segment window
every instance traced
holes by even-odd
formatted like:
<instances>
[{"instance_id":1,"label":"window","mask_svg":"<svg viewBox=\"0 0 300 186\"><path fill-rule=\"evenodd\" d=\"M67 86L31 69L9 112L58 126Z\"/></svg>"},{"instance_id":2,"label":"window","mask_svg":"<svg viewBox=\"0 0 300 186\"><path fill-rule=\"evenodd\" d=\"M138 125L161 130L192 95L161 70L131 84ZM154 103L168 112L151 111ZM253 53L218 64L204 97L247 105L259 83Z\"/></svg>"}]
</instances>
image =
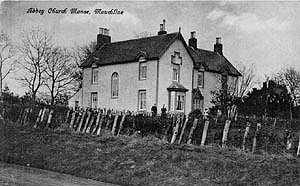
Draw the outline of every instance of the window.
<instances>
[{"instance_id":1,"label":"window","mask_svg":"<svg viewBox=\"0 0 300 186\"><path fill-rule=\"evenodd\" d=\"M177 64L173 64L173 81L178 81L179 83L180 73L180 66Z\"/></svg>"},{"instance_id":2,"label":"window","mask_svg":"<svg viewBox=\"0 0 300 186\"><path fill-rule=\"evenodd\" d=\"M91 95L91 108L97 108L98 98L97 92L92 92Z\"/></svg>"},{"instance_id":3,"label":"window","mask_svg":"<svg viewBox=\"0 0 300 186\"><path fill-rule=\"evenodd\" d=\"M203 99L195 98L193 101L193 106L194 110L196 109L200 109L203 113Z\"/></svg>"},{"instance_id":4,"label":"window","mask_svg":"<svg viewBox=\"0 0 300 186\"><path fill-rule=\"evenodd\" d=\"M111 84L111 92L112 98L118 98L119 88L119 77L118 73L114 72L112 75Z\"/></svg>"},{"instance_id":5,"label":"window","mask_svg":"<svg viewBox=\"0 0 300 186\"><path fill-rule=\"evenodd\" d=\"M204 72L202 71L198 71L198 80L197 84L198 82L198 87L204 88Z\"/></svg>"},{"instance_id":6,"label":"window","mask_svg":"<svg viewBox=\"0 0 300 186\"><path fill-rule=\"evenodd\" d=\"M98 68L92 68L92 84L98 83Z\"/></svg>"},{"instance_id":7,"label":"window","mask_svg":"<svg viewBox=\"0 0 300 186\"><path fill-rule=\"evenodd\" d=\"M180 56L180 52L174 52L174 55L171 55L171 63L176 64L180 64L181 66L182 62L182 57Z\"/></svg>"},{"instance_id":8,"label":"window","mask_svg":"<svg viewBox=\"0 0 300 186\"><path fill-rule=\"evenodd\" d=\"M178 91L176 99L176 103L175 107L176 105L176 110L181 111L185 110L184 109L185 97L184 93L179 93Z\"/></svg>"},{"instance_id":9,"label":"window","mask_svg":"<svg viewBox=\"0 0 300 186\"><path fill-rule=\"evenodd\" d=\"M146 90L139 90L139 100L138 98L139 102L139 110L146 110Z\"/></svg>"},{"instance_id":10,"label":"window","mask_svg":"<svg viewBox=\"0 0 300 186\"><path fill-rule=\"evenodd\" d=\"M226 74L222 74L221 85L222 83L222 88L223 90L227 90L228 86L227 83L228 79L228 75Z\"/></svg>"},{"instance_id":11,"label":"window","mask_svg":"<svg viewBox=\"0 0 300 186\"><path fill-rule=\"evenodd\" d=\"M147 77L147 67L146 62L140 62L139 65L139 79L142 80L146 79Z\"/></svg>"}]
</instances>

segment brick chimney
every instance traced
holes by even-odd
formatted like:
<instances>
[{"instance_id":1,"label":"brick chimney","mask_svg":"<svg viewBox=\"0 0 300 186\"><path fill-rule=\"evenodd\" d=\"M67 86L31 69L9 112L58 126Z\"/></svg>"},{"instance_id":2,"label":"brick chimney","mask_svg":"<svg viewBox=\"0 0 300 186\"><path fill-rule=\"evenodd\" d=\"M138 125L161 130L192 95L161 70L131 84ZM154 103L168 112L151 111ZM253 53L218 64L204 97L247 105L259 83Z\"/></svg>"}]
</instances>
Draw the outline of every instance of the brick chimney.
<instances>
[{"instance_id":1,"label":"brick chimney","mask_svg":"<svg viewBox=\"0 0 300 186\"><path fill-rule=\"evenodd\" d=\"M194 30L192 33L191 31L191 36L188 42L189 42L189 46L195 48L193 49L197 49L197 44L196 33Z\"/></svg>"},{"instance_id":2,"label":"brick chimney","mask_svg":"<svg viewBox=\"0 0 300 186\"><path fill-rule=\"evenodd\" d=\"M167 20L163 19L163 24L160 24L160 32L159 30L158 35L168 34L167 33L167 32L165 28L165 25L166 21Z\"/></svg>"},{"instance_id":3,"label":"brick chimney","mask_svg":"<svg viewBox=\"0 0 300 186\"><path fill-rule=\"evenodd\" d=\"M109 35L109 29L105 28L99 28L99 34L97 36L97 48L99 48L103 45L107 43L111 43L111 37Z\"/></svg>"},{"instance_id":4,"label":"brick chimney","mask_svg":"<svg viewBox=\"0 0 300 186\"><path fill-rule=\"evenodd\" d=\"M221 43L221 37L217 37L216 40L216 44L214 46L214 52L218 52L220 55L224 55L223 54L222 50L223 46Z\"/></svg>"}]
</instances>

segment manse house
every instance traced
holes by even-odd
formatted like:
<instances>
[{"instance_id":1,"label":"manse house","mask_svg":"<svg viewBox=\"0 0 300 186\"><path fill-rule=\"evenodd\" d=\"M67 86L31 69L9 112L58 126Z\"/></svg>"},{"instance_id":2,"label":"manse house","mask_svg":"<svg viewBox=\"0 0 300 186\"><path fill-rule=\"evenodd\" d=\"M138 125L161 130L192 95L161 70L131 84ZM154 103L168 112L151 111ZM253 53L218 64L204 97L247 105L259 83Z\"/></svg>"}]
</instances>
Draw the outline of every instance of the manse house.
<instances>
[{"instance_id":1,"label":"manse house","mask_svg":"<svg viewBox=\"0 0 300 186\"><path fill-rule=\"evenodd\" d=\"M108 108L121 110L142 111L151 111L151 108L155 103L159 111L163 106L169 111L175 111L187 113L195 109L199 109L210 108L212 105L211 101L212 97L211 91L226 87L231 84L236 86L238 79L241 75L238 71L223 55L222 48L221 39L217 38L214 47L214 51L203 50L198 48L195 32L191 32L191 37L187 44L180 32L170 33L168 34L165 29L165 20L160 26L160 30L156 36L115 42L111 42L111 37L109 36L108 29L100 28L100 32L97 36L97 45L98 49L80 66L83 68L83 84L82 89L73 96L69 101L70 107L79 106L83 108Z\"/></svg>"}]
</instances>

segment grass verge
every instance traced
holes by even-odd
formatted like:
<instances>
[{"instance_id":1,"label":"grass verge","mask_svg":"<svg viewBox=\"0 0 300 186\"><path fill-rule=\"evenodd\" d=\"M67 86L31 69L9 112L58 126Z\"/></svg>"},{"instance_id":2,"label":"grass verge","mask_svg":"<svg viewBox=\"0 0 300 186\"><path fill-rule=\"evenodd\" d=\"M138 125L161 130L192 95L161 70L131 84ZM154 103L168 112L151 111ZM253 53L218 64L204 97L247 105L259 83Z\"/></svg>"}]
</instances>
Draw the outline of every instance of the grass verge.
<instances>
[{"instance_id":1,"label":"grass verge","mask_svg":"<svg viewBox=\"0 0 300 186\"><path fill-rule=\"evenodd\" d=\"M3 127L4 134L0 150L0 160L5 162L45 169L106 182L123 185L170 185L174 186L181 185L266 185L300 185L300 159L296 158L274 155L255 155L247 154L236 149L230 148L222 149L218 147L198 147L171 145L153 137L146 137L142 138L135 136L128 137L125 136L115 137L105 134L100 137L93 136L85 134L77 134L66 131L56 132L49 130L45 130L22 127L7 126Z\"/></svg>"}]
</instances>

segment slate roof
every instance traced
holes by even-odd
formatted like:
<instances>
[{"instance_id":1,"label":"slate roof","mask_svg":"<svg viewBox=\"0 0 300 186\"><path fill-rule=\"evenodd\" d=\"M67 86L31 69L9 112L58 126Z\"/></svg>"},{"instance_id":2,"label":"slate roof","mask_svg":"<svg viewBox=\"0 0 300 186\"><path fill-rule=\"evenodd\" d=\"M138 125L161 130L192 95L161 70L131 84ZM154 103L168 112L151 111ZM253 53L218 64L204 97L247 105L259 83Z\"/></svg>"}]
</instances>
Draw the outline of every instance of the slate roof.
<instances>
[{"instance_id":1,"label":"slate roof","mask_svg":"<svg viewBox=\"0 0 300 186\"><path fill-rule=\"evenodd\" d=\"M91 55L86 61L82 63L80 67L90 67L94 63L100 66L125 63L138 61L138 57L142 55L148 60L152 60L159 59L172 43L177 39L182 40L183 44L187 49L193 60L196 67L204 66L205 70L220 73L226 72L230 75L237 76L241 76L240 72L223 56L215 52L201 49L193 49L192 47L188 47L182 36L178 31L174 33L166 34L143 38L122 41L109 43L105 44Z\"/></svg>"},{"instance_id":2,"label":"slate roof","mask_svg":"<svg viewBox=\"0 0 300 186\"><path fill-rule=\"evenodd\" d=\"M109 44L105 44L98 50L91 55L85 62L81 64L81 67L87 67L91 66L93 62L99 65L105 65L125 63L129 62L138 61L137 57L142 53L149 60L158 59L173 42L177 38L184 40L180 33L176 32L177 33L173 33L143 38L123 41L110 43Z\"/></svg>"},{"instance_id":3,"label":"slate roof","mask_svg":"<svg viewBox=\"0 0 300 186\"><path fill-rule=\"evenodd\" d=\"M200 49L195 49L191 47L188 47L188 50L190 54L194 60L195 66L199 67L202 65L204 66L205 70L214 72L223 73L228 73L229 75L238 76L242 76L240 72L222 55L216 52Z\"/></svg>"}]
</instances>

